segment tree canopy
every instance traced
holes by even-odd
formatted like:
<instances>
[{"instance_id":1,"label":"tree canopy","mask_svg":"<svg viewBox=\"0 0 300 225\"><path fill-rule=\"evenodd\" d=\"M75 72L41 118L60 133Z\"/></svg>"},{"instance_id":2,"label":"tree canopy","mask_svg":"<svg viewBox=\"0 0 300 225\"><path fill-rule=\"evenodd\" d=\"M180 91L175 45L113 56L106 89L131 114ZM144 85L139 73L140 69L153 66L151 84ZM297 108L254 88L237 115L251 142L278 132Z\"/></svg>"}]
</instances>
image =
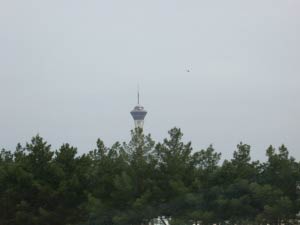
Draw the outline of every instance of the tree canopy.
<instances>
[{"instance_id":1,"label":"tree canopy","mask_svg":"<svg viewBox=\"0 0 300 225\"><path fill-rule=\"evenodd\" d=\"M131 140L127 143L117 142L110 147L105 146L104 142L98 139L94 150L82 155L77 154L77 149L69 144L64 144L56 151L39 134L24 146L18 144L15 150L11 151L3 149L0 154L0 225L143 225L159 221L163 224L177 225L244 224L295 224L300 207L299 202L299 192L297 184L300 179L300 163L290 156L287 148L283 145L276 149L271 145L266 151L267 160L265 162L253 161L250 154L250 145L239 143L233 153L232 159L221 161L221 153L216 152L212 145L205 149L199 150L193 150L190 142L186 143L182 140L183 134L180 129L174 128L169 131L169 136L161 142L156 143L149 135L145 135L141 129L131 131Z\"/></svg>"}]
</instances>

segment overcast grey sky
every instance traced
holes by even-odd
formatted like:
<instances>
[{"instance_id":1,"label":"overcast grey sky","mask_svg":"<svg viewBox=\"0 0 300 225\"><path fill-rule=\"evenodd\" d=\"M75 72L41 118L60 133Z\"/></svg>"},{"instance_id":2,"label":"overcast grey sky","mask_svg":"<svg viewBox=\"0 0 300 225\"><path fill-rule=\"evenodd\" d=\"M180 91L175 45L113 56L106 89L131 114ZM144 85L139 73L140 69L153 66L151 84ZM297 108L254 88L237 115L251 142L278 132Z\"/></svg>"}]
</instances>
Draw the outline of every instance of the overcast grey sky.
<instances>
[{"instance_id":1,"label":"overcast grey sky","mask_svg":"<svg viewBox=\"0 0 300 225\"><path fill-rule=\"evenodd\" d=\"M253 159L264 159L265 149L271 144L278 146L283 143L287 145L292 155L300 160L300 62L300 0L180 0L109 0L105 1L97 0L0 0L0 147L13 149L18 142L24 143L38 133L56 148L66 141L78 147L80 154L93 149L98 136L109 146L115 141L127 141L134 122L129 113L136 103L136 87L139 82L141 89L141 101L148 112L145 122L145 131L151 133L154 139L159 140L167 136L167 131L174 126L182 128L186 140L191 140L195 149L206 148L210 143L226 158L230 158L238 143L242 141L251 145Z\"/></svg>"}]
</instances>

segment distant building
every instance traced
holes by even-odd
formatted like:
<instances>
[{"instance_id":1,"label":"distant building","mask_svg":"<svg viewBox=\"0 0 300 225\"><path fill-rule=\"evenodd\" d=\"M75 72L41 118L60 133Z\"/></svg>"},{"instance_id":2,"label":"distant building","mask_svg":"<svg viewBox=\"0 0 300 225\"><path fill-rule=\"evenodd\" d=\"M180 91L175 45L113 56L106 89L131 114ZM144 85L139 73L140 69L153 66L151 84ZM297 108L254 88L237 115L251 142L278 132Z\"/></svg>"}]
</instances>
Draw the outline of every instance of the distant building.
<instances>
[{"instance_id":1,"label":"distant building","mask_svg":"<svg viewBox=\"0 0 300 225\"><path fill-rule=\"evenodd\" d=\"M135 128L142 128L143 130L144 121L145 115L146 117L147 112L142 105L140 105L139 95L139 91L138 90L137 97L137 104L131 112L130 112L134 120L135 126Z\"/></svg>"}]
</instances>

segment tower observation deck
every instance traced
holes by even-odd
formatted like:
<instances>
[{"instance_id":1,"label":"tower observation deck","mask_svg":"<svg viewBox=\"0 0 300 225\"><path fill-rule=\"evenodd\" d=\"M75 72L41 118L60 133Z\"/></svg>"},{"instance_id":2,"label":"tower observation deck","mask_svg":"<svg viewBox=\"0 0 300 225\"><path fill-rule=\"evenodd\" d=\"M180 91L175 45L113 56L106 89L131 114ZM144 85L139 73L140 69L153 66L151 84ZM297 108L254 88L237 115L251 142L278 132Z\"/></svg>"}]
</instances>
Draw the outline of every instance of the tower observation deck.
<instances>
[{"instance_id":1,"label":"tower observation deck","mask_svg":"<svg viewBox=\"0 0 300 225\"><path fill-rule=\"evenodd\" d=\"M138 90L137 99L138 100L137 104L131 112L130 112L134 120L135 126L135 128L142 128L143 130L144 121L145 115L146 117L147 112L141 104L140 106L139 96L139 92Z\"/></svg>"}]
</instances>

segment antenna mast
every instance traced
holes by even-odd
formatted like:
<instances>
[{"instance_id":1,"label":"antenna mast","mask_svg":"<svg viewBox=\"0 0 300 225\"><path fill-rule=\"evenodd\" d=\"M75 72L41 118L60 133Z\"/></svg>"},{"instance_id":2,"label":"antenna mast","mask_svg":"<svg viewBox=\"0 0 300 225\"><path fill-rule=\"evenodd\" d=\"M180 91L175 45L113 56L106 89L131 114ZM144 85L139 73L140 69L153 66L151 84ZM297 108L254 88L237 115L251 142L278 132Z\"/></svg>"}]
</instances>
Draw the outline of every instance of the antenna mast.
<instances>
[{"instance_id":1,"label":"antenna mast","mask_svg":"<svg viewBox=\"0 0 300 225\"><path fill-rule=\"evenodd\" d=\"M140 99L139 92L139 84L138 87L137 96L138 98L138 106L140 101L139 100Z\"/></svg>"}]
</instances>

